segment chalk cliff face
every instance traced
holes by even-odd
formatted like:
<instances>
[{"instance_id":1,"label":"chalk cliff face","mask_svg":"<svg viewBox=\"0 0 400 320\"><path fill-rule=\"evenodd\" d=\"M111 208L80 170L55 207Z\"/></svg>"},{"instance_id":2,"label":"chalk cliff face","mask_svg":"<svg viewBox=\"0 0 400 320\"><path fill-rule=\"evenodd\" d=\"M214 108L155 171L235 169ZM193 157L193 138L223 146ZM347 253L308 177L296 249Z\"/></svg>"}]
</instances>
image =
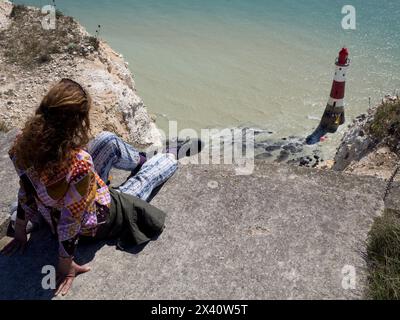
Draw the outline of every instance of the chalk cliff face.
<instances>
[{"instance_id":1,"label":"chalk cliff face","mask_svg":"<svg viewBox=\"0 0 400 320\"><path fill-rule=\"evenodd\" d=\"M42 98L51 86L62 78L70 78L82 84L92 96L93 106L91 116L93 135L104 130L113 131L136 146L142 148L161 145L161 135L148 113L143 101L137 94L132 74L122 56L111 49L107 43L89 35L86 30L70 17L58 16L56 31L45 31L41 26L42 17L40 11L34 8L15 10L10 2L0 0L0 119L1 127L9 129L16 127L22 127L25 121L39 105ZM39 46L47 48L54 45L55 49L36 56L32 54L31 61L26 58ZM24 48L27 53L21 59L26 63L21 63L17 58L21 55L20 48ZM32 52L25 42L32 41ZM32 62L28 66L26 62ZM27 35L31 31L32 35Z\"/></svg>"},{"instance_id":2,"label":"chalk cliff face","mask_svg":"<svg viewBox=\"0 0 400 320\"><path fill-rule=\"evenodd\" d=\"M382 106L377 106L369 109L367 113L359 116L355 119L342 139L341 143L338 148L335 158L335 162L333 166L333 170L342 171L353 174L375 176L384 179L390 178L400 160L399 153L393 150L393 141L389 141L392 138L389 132L378 138L371 134L371 123L379 120L384 127L386 120L377 118L377 110ZM383 104L396 106L399 102L398 97L394 96L386 96L383 100Z\"/></svg>"}]
</instances>

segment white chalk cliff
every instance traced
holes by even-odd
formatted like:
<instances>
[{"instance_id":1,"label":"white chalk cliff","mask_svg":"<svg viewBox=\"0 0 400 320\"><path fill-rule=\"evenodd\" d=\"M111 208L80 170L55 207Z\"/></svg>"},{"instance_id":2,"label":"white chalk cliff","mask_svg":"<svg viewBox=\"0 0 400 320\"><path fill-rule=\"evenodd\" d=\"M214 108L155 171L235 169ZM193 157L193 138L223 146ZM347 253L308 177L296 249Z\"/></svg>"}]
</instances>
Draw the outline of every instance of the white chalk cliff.
<instances>
[{"instance_id":1,"label":"white chalk cliff","mask_svg":"<svg viewBox=\"0 0 400 320\"><path fill-rule=\"evenodd\" d=\"M149 115L146 107L136 91L132 74L122 56L116 52L104 41L100 40L98 50L89 50L88 54L82 55L77 52L62 52L51 54L51 59L45 63L37 65L33 68L27 68L17 63L10 63L5 55L4 49L0 45L0 121L3 127L10 129L14 127L22 127L25 121L34 111L38 106L43 96L51 86L62 78L67 77L79 82L88 90L93 100L93 111L91 117L94 135L103 130L113 131L136 146L143 148L161 144L161 135L154 122ZM13 20L10 16L13 6L9 1L0 1L0 41L18 41L18 37L12 37L13 33L9 29L18 27L13 25ZM27 19L23 18L25 26L29 23L40 24L38 9L29 8ZM84 28L75 22L79 30L73 30L85 37L90 36ZM78 48L87 52L87 48Z\"/></svg>"}]
</instances>

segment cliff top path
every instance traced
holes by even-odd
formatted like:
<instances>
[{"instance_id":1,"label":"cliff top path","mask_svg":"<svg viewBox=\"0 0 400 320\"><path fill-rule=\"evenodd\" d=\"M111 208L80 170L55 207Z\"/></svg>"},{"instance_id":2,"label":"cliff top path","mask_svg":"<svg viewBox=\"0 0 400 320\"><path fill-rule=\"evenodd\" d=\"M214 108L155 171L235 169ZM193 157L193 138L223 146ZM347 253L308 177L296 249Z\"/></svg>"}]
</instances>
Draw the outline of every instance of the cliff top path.
<instances>
[{"instance_id":1,"label":"cliff top path","mask_svg":"<svg viewBox=\"0 0 400 320\"><path fill-rule=\"evenodd\" d=\"M236 176L233 166L183 165L151 202L168 213L166 228L157 241L151 242L142 250L127 252L118 251L112 243L102 243L94 245L81 245L77 257L79 263L91 262L92 271L77 278L69 295L62 299L301 299L305 298L332 299L362 298L365 279L364 242L374 218L382 213L384 206L382 198L386 183L382 180L371 177L350 176L342 173L290 166L259 163L251 176ZM44 265L56 263L57 244L46 228L33 235L32 243L25 255L8 258L0 255L0 299L52 299L52 292L41 289L41 269ZM0 138L1 153L0 174L2 185L0 219L7 220L8 204L15 200L17 188L17 178L5 153L12 132ZM345 290L342 286L343 273L352 269L344 266L354 266L356 274L356 289ZM122 179L121 172L114 172L114 183Z\"/></svg>"}]
</instances>

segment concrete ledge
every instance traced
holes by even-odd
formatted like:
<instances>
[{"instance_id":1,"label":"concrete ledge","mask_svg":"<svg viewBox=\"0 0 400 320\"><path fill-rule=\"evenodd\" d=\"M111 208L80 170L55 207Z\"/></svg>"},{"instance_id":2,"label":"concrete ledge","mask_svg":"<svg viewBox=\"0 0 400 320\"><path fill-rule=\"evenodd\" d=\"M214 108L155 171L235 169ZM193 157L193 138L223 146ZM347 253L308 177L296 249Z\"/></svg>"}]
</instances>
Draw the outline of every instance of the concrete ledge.
<instances>
[{"instance_id":1,"label":"concrete ledge","mask_svg":"<svg viewBox=\"0 0 400 320\"><path fill-rule=\"evenodd\" d=\"M135 248L130 252L117 251L113 242L90 245L81 245L76 258L82 263L91 262L92 271L77 278L70 294L65 299L356 299L362 297L365 281L365 263L362 256L365 240L374 218L383 212L381 193L384 188L384 182L375 178L348 176L340 173L279 165L259 164L252 176L236 176L232 166L183 166L154 199L153 204L166 211L168 216L165 230L158 240L150 243L144 248ZM52 293L41 288L41 269L44 264L56 264L57 244L45 229L34 235L27 255L8 258L0 257L0 298L23 299L53 299ZM343 273L349 265L356 273L356 289L348 290L342 287Z\"/></svg>"}]
</instances>

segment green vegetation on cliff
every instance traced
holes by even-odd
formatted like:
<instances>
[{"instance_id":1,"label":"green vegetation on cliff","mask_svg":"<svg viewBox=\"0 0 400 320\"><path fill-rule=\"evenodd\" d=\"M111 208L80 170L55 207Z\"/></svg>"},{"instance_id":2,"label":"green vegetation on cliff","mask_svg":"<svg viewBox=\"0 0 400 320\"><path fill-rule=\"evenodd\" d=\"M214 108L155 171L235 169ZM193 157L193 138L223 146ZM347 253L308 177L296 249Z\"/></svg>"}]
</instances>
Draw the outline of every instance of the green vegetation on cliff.
<instances>
[{"instance_id":1,"label":"green vegetation on cliff","mask_svg":"<svg viewBox=\"0 0 400 320\"><path fill-rule=\"evenodd\" d=\"M53 54L58 54L67 53L85 56L98 49L99 41L96 37L89 36L82 33L78 24L72 17L65 16L59 11L56 12L56 28L47 30L43 28L41 23L45 16L37 9L31 9L22 5L14 5L10 16L12 20L10 27L0 33L0 45L4 50L4 55L9 62L32 67L36 65L51 61Z\"/></svg>"},{"instance_id":2,"label":"green vegetation on cliff","mask_svg":"<svg viewBox=\"0 0 400 320\"><path fill-rule=\"evenodd\" d=\"M369 271L369 286L367 294L367 298L385 300L400 299L400 212L387 209L381 217L376 218L375 222L369 234L367 251Z\"/></svg>"},{"instance_id":3,"label":"green vegetation on cliff","mask_svg":"<svg viewBox=\"0 0 400 320\"><path fill-rule=\"evenodd\" d=\"M5 122L0 120L0 132L8 132L9 130L9 129L6 124Z\"/></svg>"},{"instance_id":4,"label":"green vegetation on cliff","mask_svg":"<svg viewBox=\"0 0 400 320\"><path fill-rule=\"evenodd\" d=\"M379 142L384 141L390 148L393 152L400 153L400 100L393 102L386 102L378 107L376 113L372 122L370 125L369 130L370 134Z\"/></svg>"},{"instance_id":5,"label":"green vegetation on cliff","mask_svg":"<svg viewBox=\"0 0 400 320\"><path fill-rule=\"evenodd\" d=\"M392 209L386 209L381 217L377 217L369 234L367 246L368 277L369 283L367 294L367 298L385 300L400 299L400 212ZM386 145L394 152L400 155L400 99L393 99L390 101L384 101L381 105L377 107L375 114L367 129L376 144Z\"/></svg>"}]
</instances>

